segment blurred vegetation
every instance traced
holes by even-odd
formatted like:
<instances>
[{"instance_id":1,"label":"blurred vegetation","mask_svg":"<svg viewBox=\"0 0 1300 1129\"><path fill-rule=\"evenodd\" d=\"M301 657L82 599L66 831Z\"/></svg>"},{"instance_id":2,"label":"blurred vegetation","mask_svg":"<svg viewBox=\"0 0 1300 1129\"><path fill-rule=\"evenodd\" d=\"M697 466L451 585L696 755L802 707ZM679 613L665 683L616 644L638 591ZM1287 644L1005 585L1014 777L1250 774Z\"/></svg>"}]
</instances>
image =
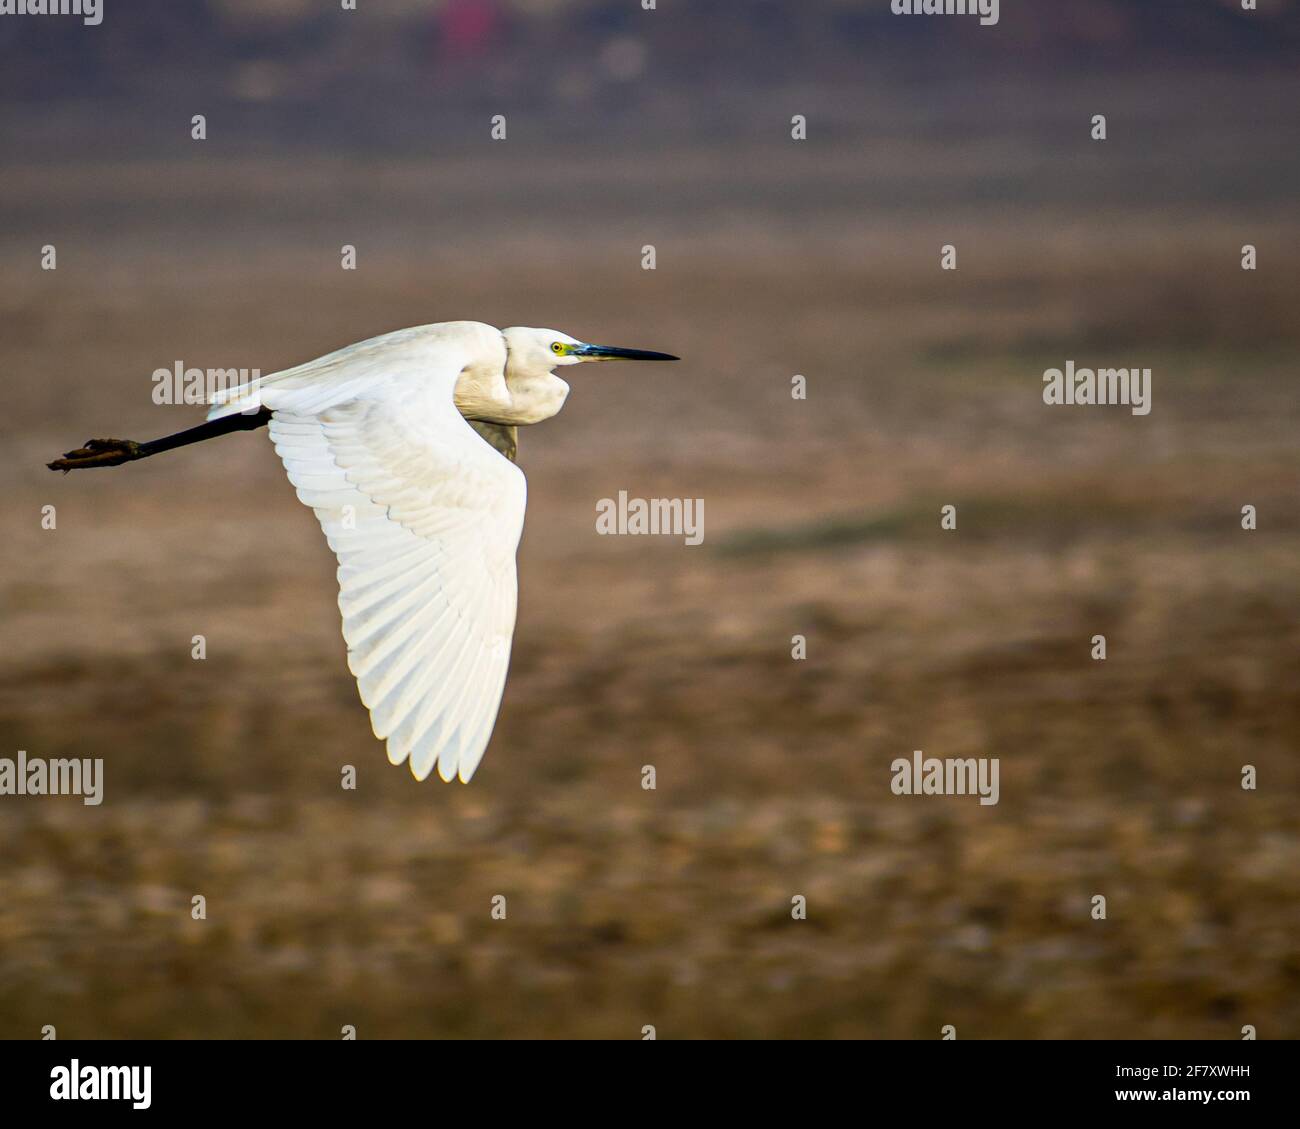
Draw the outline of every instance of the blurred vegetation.
<instances>
[{"instance_id":1,"label":"blurred vegetation","mask_svg":"<svg viewBox=\"0 0 1300 1129\"><path fill-rule=\"evenodd\" d=\"M0 20L0 95L27 102L140 94L210 101L219 98L312 107L340 95L376 100L383 115L415 115L444 97L473 104L525 98L530 109L553 104L599 112L612 102L651 105L673 89L698 89L725 98L739 90L795 84L833 89L860 85L878 72L926 75L1030 69L1161 68L1169 64L1294 65L1300 42L1296 0L1271 0L1246 13L1237 0L1190 5L1180 0L1093 0L1089 5L1004 3L999 24L984 29L976 19L895 17L887 1L837 0L711 0L708 4L663 0L650 12L637 0L366 0L351 12L334 0L131 0L130 6L108 3L103 24L87 30L76 20Z\"/></svg>"}]
</instances>

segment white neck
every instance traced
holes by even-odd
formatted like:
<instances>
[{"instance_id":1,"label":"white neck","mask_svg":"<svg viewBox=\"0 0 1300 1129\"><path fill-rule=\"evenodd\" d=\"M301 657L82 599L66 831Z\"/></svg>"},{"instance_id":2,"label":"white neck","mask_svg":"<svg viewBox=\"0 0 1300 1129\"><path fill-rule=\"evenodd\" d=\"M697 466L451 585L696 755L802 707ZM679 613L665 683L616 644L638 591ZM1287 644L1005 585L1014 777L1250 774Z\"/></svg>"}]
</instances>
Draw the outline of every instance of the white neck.
<instances>
[{"instance_id":1,"label":"white neck","mask_svg":"<svg viewBox=\"0 0 1300 1129\"><path fill-rule=\"evenodd\" d=\"M508 368L504 378L498 373L490 377L469 371L462 374L456 385L454 396L457 409L467 418L503 424L530 425L551 418L561 410L569 392L569 385L551 372L516 375L512 368Z\"/></svg>"}]
</instances>

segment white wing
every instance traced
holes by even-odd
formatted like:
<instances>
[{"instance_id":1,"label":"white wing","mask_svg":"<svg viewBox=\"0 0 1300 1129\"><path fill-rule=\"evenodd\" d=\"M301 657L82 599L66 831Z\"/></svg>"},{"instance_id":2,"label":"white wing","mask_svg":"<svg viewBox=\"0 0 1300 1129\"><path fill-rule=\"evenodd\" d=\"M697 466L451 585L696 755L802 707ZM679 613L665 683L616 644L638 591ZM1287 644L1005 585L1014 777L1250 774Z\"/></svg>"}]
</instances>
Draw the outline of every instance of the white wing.
<instances>
[{"instance_id":1,"label":"white wing","mask_svg":"<svg viewBox=\"0 0 1300 1129\"><path fill-rule=\"evenodd\" d=\"M469 781L488 743L503 692L516 611L515 554L522 529L527 487L522 472L478 437L455 409L451 392L466 359L460 342L448 343L444 335L404 330L260 380L257 387L213 410L214 417L248 405L250 396L273 412L269 433L301 500L313 509L339 562L340 607L350 666L378 737L386 740L391 763L408 760L414 776L422 781L436 764L441 778Z\"/></svg>"}]
</instances>

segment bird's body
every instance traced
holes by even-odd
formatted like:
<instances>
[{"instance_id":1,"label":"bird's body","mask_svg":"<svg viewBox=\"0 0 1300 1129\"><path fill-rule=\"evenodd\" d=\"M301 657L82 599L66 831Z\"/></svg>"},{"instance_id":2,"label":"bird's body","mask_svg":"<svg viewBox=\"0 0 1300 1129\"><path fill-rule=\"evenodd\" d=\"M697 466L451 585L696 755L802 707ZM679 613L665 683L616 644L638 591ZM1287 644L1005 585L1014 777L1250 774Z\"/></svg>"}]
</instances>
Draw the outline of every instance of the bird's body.
<instances>
[{"instance_id":1,"label":"bird's body","mask_svg":"<svg viewBox=\"0 0 1300 1129\"><path fill-rule=\"evenodd\" d=\"M559 337L562 341L577 344L573 339L544 330L509 329L502 331L480 322L459 321L433 324L400 330L352 344L320 358L219 393L209 419L247 410L262 389L288 390L308 386L321 391L331 387L347 389L369 382L379 368L389 372L400 366L412 367L421 377L435 366L459 366L454 384L454 404L464 418L511 425L538 423L558 413L567 397L569 385L548 370L561 360L547 348L537 350L529 335L540 333ZM274 411L275 405L265 401L264 405Z\"/></svg>"},{"instance_id":2,"label":"bird's body","mask_svg":"<svg viewBox=\"0 0 1300 1129\"><path fill-rule=\"evenodd\" d=\"M501 331L479 322L445 322L375 337L218 394L196 439L268 422L271 438L301 501L313 509L338 560L339 602L349 662L377 737L386 740L390 762L406 762L421 781L436 767L443 780L471 778L488 743L502 697L514 626L517 594L515 556L523 525L526 494L525 476L513 462L515 426L541 422L561 410L570 387L550 369L587 360L623 359L668 360L670 355L587 345L556 331L518 328ZM65 470L134 460L191 441L183 435L151 444L93 441L50 466Z\"/></svg>"}]
</instances>

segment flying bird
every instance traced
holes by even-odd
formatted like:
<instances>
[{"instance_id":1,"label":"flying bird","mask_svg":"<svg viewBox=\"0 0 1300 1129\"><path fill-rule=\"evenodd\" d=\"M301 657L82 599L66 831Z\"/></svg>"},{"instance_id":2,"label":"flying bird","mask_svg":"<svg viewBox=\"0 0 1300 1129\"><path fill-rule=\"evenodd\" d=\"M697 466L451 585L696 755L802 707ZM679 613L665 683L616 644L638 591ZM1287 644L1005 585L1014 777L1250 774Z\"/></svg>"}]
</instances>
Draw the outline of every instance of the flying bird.
<instances>
[{"instance_id":1,"label":"flying bird","mask_svg":"<svg viewBox=\"0 0 1300 1129\"><path fill-rule=\"evenodd\" d=\"M589 344L557 331L453 321L400 330L356 343L311 361L214 394L205 424L152 441L92 440L47 466L66 471L119 465L232 432L266 427L301 502L312 508L338 561L339 605L349 664L377 737L385 741L392 764L407 762L416 780L424 780L436 766L442 780L470 780L488 744L503 694L516 616L516 556L525 511L526 481L516 464L517 426L536 424L560 412L570 387L552 371L558 367L613 360L674 361L671 354Z\"/></svg>"}]
</instances>

